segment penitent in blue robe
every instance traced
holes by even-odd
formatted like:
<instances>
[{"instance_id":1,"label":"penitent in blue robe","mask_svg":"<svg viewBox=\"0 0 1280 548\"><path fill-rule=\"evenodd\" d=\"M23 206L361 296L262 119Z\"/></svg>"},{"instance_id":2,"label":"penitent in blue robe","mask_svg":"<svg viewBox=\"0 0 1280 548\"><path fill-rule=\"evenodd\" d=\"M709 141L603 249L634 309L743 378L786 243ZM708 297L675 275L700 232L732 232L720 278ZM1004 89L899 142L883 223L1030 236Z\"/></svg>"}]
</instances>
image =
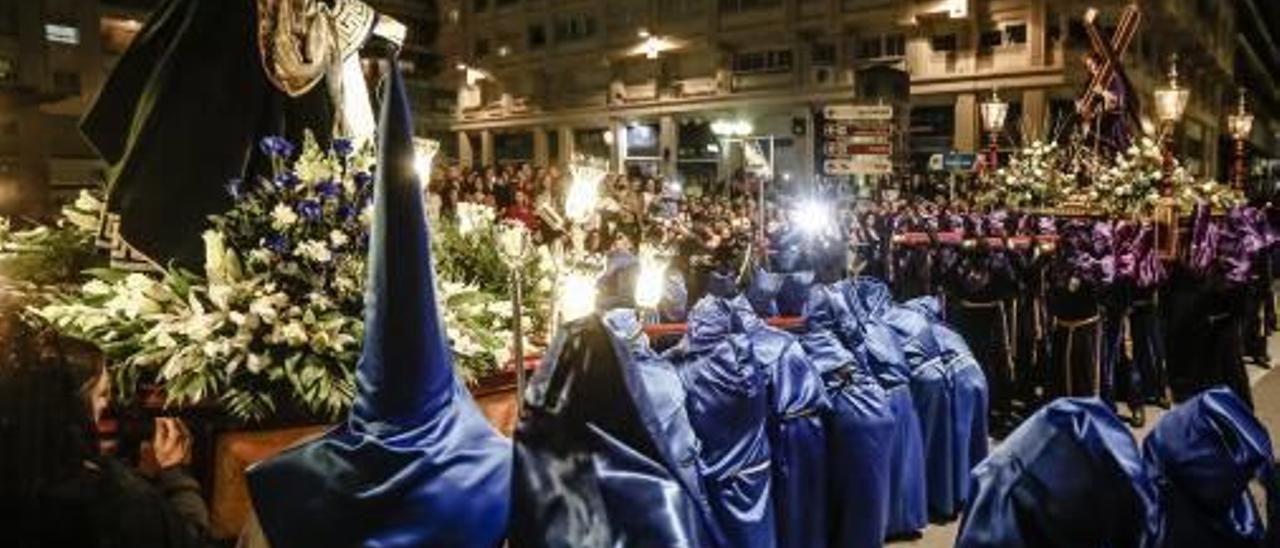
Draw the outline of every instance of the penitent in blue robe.
<instances>
[{"instance_id":1,"label":"penitent in blue robe","mask_svg":"<svg viewBox=\"0 0 1280 548\"><path fill-rule=\"evenodd\" d=\"M746 297L751 304L754 311L761 316L771 318L778 316L777 297L782 285L782 276L756 267L746 293Z\"/></svg>"},{"instance_id":2,"label":"penitent in blue robe","mask_svg":"<svg viewBox=\"0 0 1280 548\"><path fill-rule=\"evenodd\" d=\"M946 518L954 517L964 505L967 498L970 469L988 455L987 404L987 390L985 378L979 365L962 336L940 320L940 305L936 298L924 297L909 301L886 316L886 320L905 336L904 345L909 361L913 362L912 396L921 420L924 439L929 510L932 516ZM927 359L932 345L938 353L937 359ZM921 322L931 335L920 333Z\"/></svg>"},{"instance_id":3,"label":"penitent in blue robe","mask_svg":"<svg viewBox=\"0 0 1280 548\"><path fill-rule=\"evenodd\" d=\"M808 294L809 288L814 284L815 276L814 271L799 271L797 272L790 272L782 275L782 280L777 297L777 308L780 316L801 316Z\"/></svg>"},{"instance_id":4,"label":"penitent in blue robe","mask_svg":"<svg viewBox=\"0 0 1280 548\"><path fill-rule=\"evenodd\" d=\"M973 471L971 497L966 507L956 548L1016 548L1121 547L1152 548L1160 533L1160 516L1155 485L1149 478L1135 442L1126 425L1099 399L1064 398L1054 401L1030 417L1010 435Z\"/></svg>"},{"instance_id":5,"label":"penitent in blue robe","mask_svg":"<svg viewBox=\"0 0 1280 548\"><path fill-rule=\"evenodd\" d=\"M684 409L685 390L671 365L651 351L633 310L610 311L603 319L593 316L563 326L524 395L525 409L516 432L511 543L513 547L611 548L617 546L655 546L689 548L726 548L704 490L698 466L699 445Z\"/></svg>"},{"instance_id":6,"label":"penitent in blue robe","mask_svg":"<svg viewBox=\"0 0 1280 548\"><path fill-rule=\"evenodd\" d=\"M733 333L733 316L727 299L709 296L700 300L691 311L688 332L684 340L665 354L674 364L687 392L686 409L695 432L702 444L700 457L704 482L711 506L730 546L737 548L776 546L776 527L771 490L772 479L771 452L766 428L769 412L766 376L751 359L747 335Z\"/></svg>"},{"instance_id":7,"label":"penitent in blue robe","mask_svg":"<svg viewBox=\"0 0 1280 548\"><path fill-rule=\"evenodd\" d=\"M794 335L769 326L752 311L750 303L742 297L728 301L734 318L734 331L746 335L746 339L734 338L748 346L740 349L765 376L770 410L768 428L772 458L773 480L772 490L777 520L778 545L783 548L806 548L825 544L827 525L826 437L824 432L823 419L830 407L823 381Z\"/></svg>"},{"instance_id":8,"label":"penitent in blue robe","mask_svg":"<svg viewBox=\"0 0 1280 548\"><path fill-rule=\"evenodd\" d=\"M1144 442L1144 455L1149 471L1160 489L1165 516L1165 531L1161 548L1238 547L1276 546L1278 538L1275 530L1276 518L1271 517L1266 528L1249 489L1250 480L1260 479L1267 492L1268 516L1279 513L1272 446L1266 430L1243 401L1227 388L1219 387L1204 392L1179 405L1160 419Z\"/></svg>"},{"instance_id":9,"label":"penitent in blue robe","mask_svg":"<svg viewBox=\"0 0 1280 548\"><path fill-rule=\"evenodd\" d=\"M828 546L844 548L873 548L882 546L889 514L891 455L887 449L893 444L896 430L895 419L885 391L835 334L841 321L847 321L850 316L842 296L829 290L829 286L814 286L806 307L806 333L800 337L801 344L813 365L824 380L831 408L824 418L827 442L829 521Z\"/></svg>"},{"instance_id":10,"label":"penitent in blue robe","mask_svg":"<svg viewBox=\"0 0 1280 548\"><path fill-rule=\"evenodd\" d=\"M379 128L379 156L370 241L363 350L356 368L356 398L349 419L320 437L249 468L247 475L252 501L267 540L276 547L413 546L417 547L490 548L500 545L506 534L511 498L511 444L490 426L453 372L452 358L438 306L420 183L413 171L412 118L399 69L391 62Z\"/></svg>"},{"instance_id":11,"label":"penitent in blue robe","mask_svg":"<svg viewBox=\"0 0 1280 548\"><path fill-rule=\"evenodd\" d=\"M884 312L894 307L887 287L883 283L866 278L860 278L851 283L845 281L834 285L845 298L849 309L856 320L845 325L857 325L858 331L846 338L854 343L850 349L858 356L863 357L869 369L888 393L890 406L894 413L896 429L895 440L889 450L891 454L891 498L886 534L890 537L912 535L927 526L928 518L924 444L921 423L912 394L912 370L901 342L891 325L884 320Z\"/></svg>"}]
</instances>

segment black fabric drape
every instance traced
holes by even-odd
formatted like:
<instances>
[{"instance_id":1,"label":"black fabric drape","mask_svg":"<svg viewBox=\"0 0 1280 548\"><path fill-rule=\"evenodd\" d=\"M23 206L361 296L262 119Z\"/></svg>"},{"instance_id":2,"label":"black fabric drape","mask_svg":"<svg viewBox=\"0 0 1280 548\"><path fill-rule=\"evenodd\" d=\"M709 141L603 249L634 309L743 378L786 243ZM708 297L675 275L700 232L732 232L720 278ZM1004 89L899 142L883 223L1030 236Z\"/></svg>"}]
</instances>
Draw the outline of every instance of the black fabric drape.
<instances>
[{"instance_id":1,"label":"black fabric drape","mask_svg":"<svg viewBox=\"0 0 1280 548\"><path fill-rule=\"evenodd\" d=\"M268 173L269 164L256 146L259 138L275 134L299 144L308 130L325 146L331 138L334 111L324 83L298 98L290 98L269 83L257 51L255 3L247 0L168 0L154 13L112 73L80 125L85 136L109 164L107 211L120 216L119 234L135 249L162 265L172 260L187 268L200 268L203 258L201 234L207 227L207 216L227 211L232 202L226 188L229 180Z\"/></svg>"}]
</instances>

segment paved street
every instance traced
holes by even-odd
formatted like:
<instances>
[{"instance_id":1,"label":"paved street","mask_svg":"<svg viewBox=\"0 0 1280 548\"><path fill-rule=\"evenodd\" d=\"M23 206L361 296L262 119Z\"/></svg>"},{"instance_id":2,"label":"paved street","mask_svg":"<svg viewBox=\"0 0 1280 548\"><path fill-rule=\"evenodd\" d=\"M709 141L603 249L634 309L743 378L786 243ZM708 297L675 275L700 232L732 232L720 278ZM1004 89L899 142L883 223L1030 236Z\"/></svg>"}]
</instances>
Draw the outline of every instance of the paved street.
<instances>
[{"instance_id":1,"label":"paved street","mask_svg":"<svg viewBox=\"0 0 1280 548\"><path fill-rule=\"evenodd\" d=\"M1257 414L1267 428L1274 441L1280 430L1280 374L1272 374L1277 370L1267 370L1250 365L1249 371ZM926 530L923 537L917 540L893 542L888 545L894 548L949 548L953 546L958 530L958 521L942 525L933 525ZM1162 414L1163 410L1157 407L1147 407L1147 426L1134 432L1139 444ZM1273 363L1280 364L1274 357L1280 356L1280 336L1273 336L1269 342Z\"/></svg>"}]
</instances>

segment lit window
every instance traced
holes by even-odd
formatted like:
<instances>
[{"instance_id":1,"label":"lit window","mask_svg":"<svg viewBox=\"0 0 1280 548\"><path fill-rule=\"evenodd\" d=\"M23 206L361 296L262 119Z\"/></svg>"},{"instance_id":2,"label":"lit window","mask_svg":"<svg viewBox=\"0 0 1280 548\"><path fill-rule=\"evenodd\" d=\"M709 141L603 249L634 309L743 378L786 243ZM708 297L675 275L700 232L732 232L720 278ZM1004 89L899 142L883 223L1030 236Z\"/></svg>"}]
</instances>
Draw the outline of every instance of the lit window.
<instances>
[{"instance_id":1,"label":"lit window","mask_svg":"<svg viewBox=\"0 0 1280 548\"><path fill-rule=\"evenodd\" d=\"M73 45L78 45L80 42L80 35L78 27L72 25L45 23L45 32L46 40L50 42Z\"/></svg>"}]
</instances>

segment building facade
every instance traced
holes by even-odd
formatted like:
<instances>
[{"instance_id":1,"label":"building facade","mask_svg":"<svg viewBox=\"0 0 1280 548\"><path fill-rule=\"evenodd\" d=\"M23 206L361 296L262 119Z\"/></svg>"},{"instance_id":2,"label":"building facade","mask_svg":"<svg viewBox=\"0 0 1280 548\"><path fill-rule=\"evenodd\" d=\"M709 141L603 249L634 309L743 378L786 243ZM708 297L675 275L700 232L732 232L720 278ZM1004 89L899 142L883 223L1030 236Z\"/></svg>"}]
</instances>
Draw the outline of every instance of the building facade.
<instances>
[{"instance_id":1,"label":"building facade","mask_svg":"<svg viewBox=\"0 0 1280 548\"><path fill-rule=\"evenodd\" d=\"M1236 65L1237 79L1247 91L1247 107L1256 116L1246 151L1250 154L1249 170L1256 189L1259 185L1270 188L1271 194L1276 191L1275 186L1280 179L1280 87L1280 46L1274 33L1280 26L1280 4L1263 0L1237 0L1237 42Z\"/></svg>"},{"instance_id":2,"label":"building facade","mask_svg":"<svg viewBox=\"0 0 1280 548\"><path fill-rule=\"evenodd\" d=\"M108 70L139 30L154 1L119 0L107 4L96 0L0 0L0 191L0 213L46 214L50 205L101 179L103 166L78 129L79 119L105 78Z\"/></svg>"},{"instance_id":3,"label":"building facade","mask_svg":"<svg viewBox=\"0 0 1280 548\"><path fill-rule=\"evenodd\" d=\"M46 215L83 188L101 186L106 166L78 130L79 121L122 53L127 49L160 0L0 0L0 214ZM454 91L437 87L434 78L442 63L426 36L428 27L439 24L438 14L428 13L423 4L414 0L377 0L370 2L379 12L391 15L406 25L409 36L401 55L406 81L420 114L419 129L423 133L434 122L448 118L454 101Z\"/></svg>"},{"instance_id":4,"label":"building facade","mask_svg":"<svg viewBox=\"0 0 1280 548\"><path fill-rule=\"evenodd\" d=\"M1102 33L1109 37L1126 2L1058 0L446 0L440 50L454 70L444 76L459 92L446 153L470 165L509 161L568 162L575 154L606 157L617 167L691 180L724 177L729 145L712 135L715 122L744 122L773 163L776 178L815 172L813 113L825 105L883 100L866 96L864 80L888 70L902 71L910 82L907 97L890 97L906 109L898 161L924 170L929 156L950 151L972 152L984 148L978 105L996 88L1011 105L1009 122L1000 142L1002 149L1057 133L1068 123L1087 74L1082 58L1090 42L1082 19L1088 6L1100 8ZM1222 110L1234 94L1235 14L1231 3L1212 0L1154 0L1142 2L1144 22L1123 60L1148 124L1153 115L1151 91L1165 82L1170 55L1180 54L1183 84L1192 87L1192 103L1179 132L1179 148L1195 170L1212 175L1219 169Z\"/></svg>"}]
</instances>

